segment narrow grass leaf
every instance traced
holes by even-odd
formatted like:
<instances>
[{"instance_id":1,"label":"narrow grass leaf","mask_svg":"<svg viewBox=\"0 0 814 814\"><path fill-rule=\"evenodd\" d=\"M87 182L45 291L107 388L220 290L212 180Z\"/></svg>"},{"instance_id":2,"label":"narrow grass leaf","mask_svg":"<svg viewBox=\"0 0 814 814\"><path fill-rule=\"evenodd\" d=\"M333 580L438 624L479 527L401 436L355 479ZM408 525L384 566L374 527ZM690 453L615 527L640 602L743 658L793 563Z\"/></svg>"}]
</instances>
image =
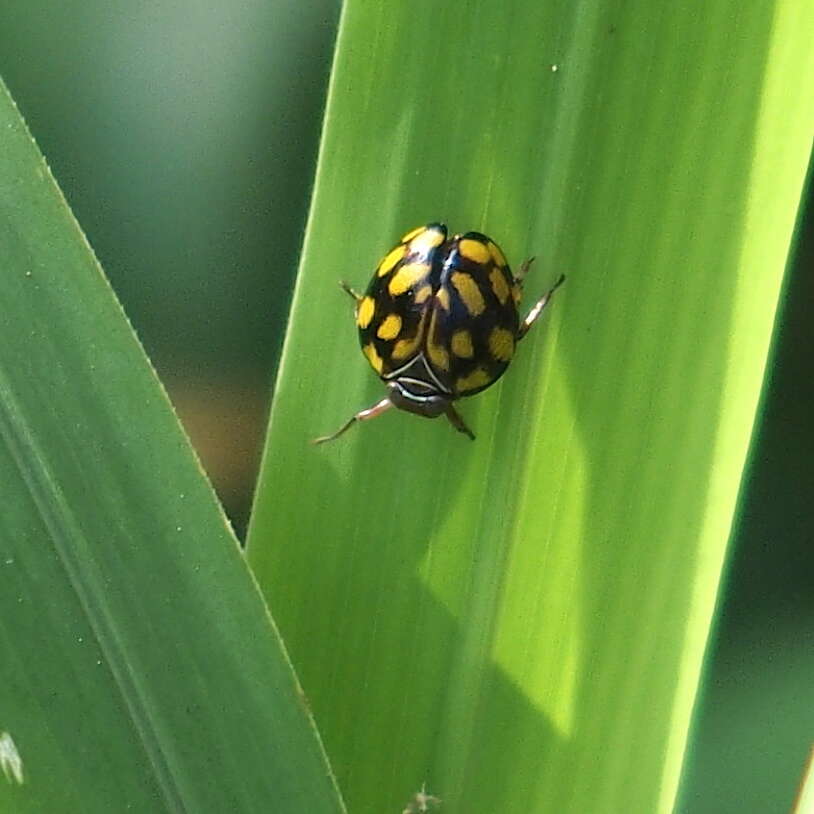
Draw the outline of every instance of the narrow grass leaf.
<instances>
[{"instance_id":1,"label":"narrow grass leaf","mask_svg":"<svg viewBox=\"0 0 814 814\"><path fill-rule=\"evenodd\" d=\"M3 303L0 319L0 581L0 809L17 812L83 812L340 812L342 808L296 679L235 540L148 363L80 231L4 87L0 84L0 283Z\"/></svg>"}]
</instances>

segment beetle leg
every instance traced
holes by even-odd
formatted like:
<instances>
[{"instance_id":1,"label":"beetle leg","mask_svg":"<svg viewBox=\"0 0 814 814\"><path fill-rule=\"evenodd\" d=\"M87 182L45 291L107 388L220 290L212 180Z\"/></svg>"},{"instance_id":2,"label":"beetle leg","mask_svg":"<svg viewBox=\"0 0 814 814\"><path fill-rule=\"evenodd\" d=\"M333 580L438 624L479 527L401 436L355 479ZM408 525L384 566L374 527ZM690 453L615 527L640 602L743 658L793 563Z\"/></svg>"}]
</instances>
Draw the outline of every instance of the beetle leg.
<instances>
[{"instance_id":1,"label":"beetle leg","mask_svg":"<svg viewBox=\"0 0 814 814\"><path fill-rule=\"evenodd\" d=\"M369 408L360 411L350 418L339 430L332 434L314 439L311 443L315 444L319 444L333 440L337 438L350 428L355 422L368 420L378 416L390 409L394 406L389 398L385 398Z\"/></svg>"},{"instance_id":2,"label":"beetle leg","mask_svg":"<svg viewBox=\"0 0 814 814\"><path fill-rule=\"evenodd\" d=\"M339 281L340 287L358 303L363 297L353 289L344 281Z\"/></svg>"},{"instance_id":3,"label":"beetle leg","mask_svg":"<svg viewBox=\"0 0 814 814\"><path fill-rule=\"evenodd\" d=\"M536 258L534 257L530 257L524 261L521 265L517 274L514 279L516 283L522 283L524 277L525 277Z\"/></svg>"},{"instance_id":4,"label":"beetle leg","mask_svg":"<svg viewBox=\"0 0 814 814\"><path fill-rule=\"evenodd\" d=\"M448 404L445 413L449 421L455 429L467 435L471 440L475 441L475 435L467 426L458 412L457 412L452 404Z\"/></svg>"},{"instance_id":5,"label":"beetle leg","mask_svg":"<svg viewBox=\"0 0 814 814\"><path fill-rule=\"evenodd\" d=\"M561 275L557 282L554 285L531 309L521 324L518 331L517 340L522 339L540 315L555 291L565 280L565 276ZM525 262L523 265L527 270L528 266ZM525 270L521 266L521 273Z\"/></svg>"}]
</instances>

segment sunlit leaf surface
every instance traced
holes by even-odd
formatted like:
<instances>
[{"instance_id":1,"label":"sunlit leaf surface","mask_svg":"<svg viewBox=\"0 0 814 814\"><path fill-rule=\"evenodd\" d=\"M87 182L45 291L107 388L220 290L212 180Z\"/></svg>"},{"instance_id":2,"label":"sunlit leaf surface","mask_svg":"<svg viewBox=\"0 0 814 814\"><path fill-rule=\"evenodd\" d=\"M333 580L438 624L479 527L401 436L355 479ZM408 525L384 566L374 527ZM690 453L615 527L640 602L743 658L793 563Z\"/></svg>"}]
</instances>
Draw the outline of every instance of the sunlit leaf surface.
<instances>
[{"instance_id":1,"label":"sunlit leaf surface","mask_svg":"<svg viewBox=\"0 0 814 814\"><path fill-rule=\"evenodd\" d=\"M673 807L701 665L764 372L774 316L814 129L813 6L804 2L673 4L631 2L480 2L452 4L350 0L345 7L311 214L249 539L249 556L290 649L350 808L359 814L399 812L423 785L451 812L669 812ZM459 406L478 435L473 444L444 424L392 412L323 448L306 444L384 394L357 347L349 300L335 285L339 277L363 288L379 259L409 227L443 219L456 231L479 229L497 238L515 266L530 253L539 258L525 288L533 296L565 272L569 279L499 385Z\"/></svg>"}]
</instances>

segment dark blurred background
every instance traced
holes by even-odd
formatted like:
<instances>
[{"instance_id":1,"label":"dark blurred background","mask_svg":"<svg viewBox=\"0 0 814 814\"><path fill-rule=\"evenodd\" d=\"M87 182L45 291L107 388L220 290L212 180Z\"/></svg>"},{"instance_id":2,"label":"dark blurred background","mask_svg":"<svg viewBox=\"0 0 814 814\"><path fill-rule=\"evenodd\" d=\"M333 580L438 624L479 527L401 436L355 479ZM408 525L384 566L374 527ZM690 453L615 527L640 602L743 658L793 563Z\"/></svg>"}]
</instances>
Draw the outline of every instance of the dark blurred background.
<instances>
[{"instance_id":1,"label":"dark blurred background","mask_svg":"<svg viewBox=\"0 0 814 814\"><path fill-rule=\"evenodd\" d=\"M681 810L684 814L734 812L765 814L789 812L814 739L814 369L814 317L814 198L810 164L807 189L801 209L795 246L789 261L784 293L776 321L774 350L764 383L763 408L754 432L747 475L741 489L740 511L730 546L729 564L719 599L719 614L707 657L707 673L696 715L695 737L686 768Z\"/></svg>"},{"instance_id":2,"label":"dark blurred background","mask_svg":"<svg viewBox=\"0 0 814 814\"><path fill-rule=\"evenodd\" d=\"M12 0L0 3L0 71L152 359L239 532L244 530L259 457L259 449L307 211L340 0L233 0L229 2L97 0L57 3L50 0Z\"/></svg>"},{"instance_id":3,"label":"dark blurred background","mask_svg":"<svg viewBox=\"0 0 814 814\"><path fill-rule=\"evenodd\" d=\"M47 0L10 0L0 5L0 70L153 361L237 529L244 531L309 200L339 8L339 0L234 0L226 5L174 0L155 3L91 0L58 4ZM776 348L742 497L738 522L683 785L681 813L787 813L814 733L814 517L810 505L814 496L814 378L811 370L814 324L808 313L814 298L814 206L809 198L779 317Z\"/></svg>"}]
</instances>

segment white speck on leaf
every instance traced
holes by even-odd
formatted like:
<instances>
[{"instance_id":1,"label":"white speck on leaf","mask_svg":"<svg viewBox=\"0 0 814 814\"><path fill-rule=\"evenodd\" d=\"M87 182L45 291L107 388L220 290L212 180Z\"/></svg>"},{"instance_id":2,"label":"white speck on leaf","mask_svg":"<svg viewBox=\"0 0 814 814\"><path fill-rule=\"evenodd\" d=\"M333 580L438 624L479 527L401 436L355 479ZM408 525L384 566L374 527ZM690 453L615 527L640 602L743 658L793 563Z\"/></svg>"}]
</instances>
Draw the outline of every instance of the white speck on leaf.
<instances>
[{"instance_id":1,"label":"white speck on leaf","mask_svg":"<svg viewBox=\"0 0 814 814\"><path fill-rule=\"evenodd\" d=\"M426 783L422 783L421 790L415 794L404 809L402 814L424 814L432 809L436 809L440 807L442 801L436 796L427 793L426 788Z\"/></svg>"},{"instance_id":2,"label":"white speck on leaf","mask_svg":"<svg viewBox=\"0 0 814 814\"><path fill-rule=\"evenodd\" d=\"M21 785L24 781L24 773L22 760L12 737L10 733L3 731L0 734L0 762L5 778L9 783L14 782Z\"/></svg>"}]
</instances>

